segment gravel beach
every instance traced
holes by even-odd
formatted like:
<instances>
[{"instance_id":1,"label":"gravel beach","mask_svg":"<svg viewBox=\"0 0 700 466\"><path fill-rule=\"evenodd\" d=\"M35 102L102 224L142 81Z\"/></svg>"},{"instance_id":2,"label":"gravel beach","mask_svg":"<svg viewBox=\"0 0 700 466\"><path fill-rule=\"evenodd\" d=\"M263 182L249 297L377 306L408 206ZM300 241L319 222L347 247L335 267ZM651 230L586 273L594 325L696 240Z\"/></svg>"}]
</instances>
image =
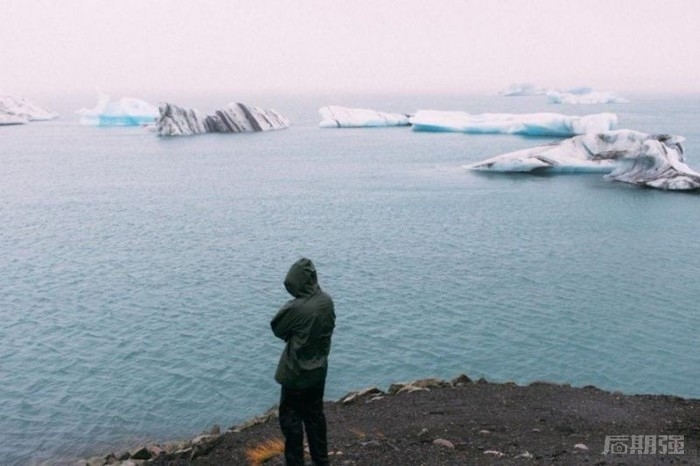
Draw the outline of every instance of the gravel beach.
<instances>
[{"instance_id":1,"label":"gravel beach","mask_svg":"<svg viewBox=\"0 0 700 466\"><path fill-rule=\"evenodd\" d=\"M373 388L349 393L337 401L327 402L325 407L332 464L349 466L372 465L502 465L545 464L578 465L700 465L700 400L658 395L627 395L617 392L607 392L591 386L579 388L542 382L521 386L511 383L491 383L484 380L472 381L465 375L450 381L428 379L393 385L387 390ZM204 436L176 447L151 447L152 458L148 460L131 459L132 464L146 463L164 466L192 465L235 466L254 464L246 453L267 441L282 438L273 408L266 414L223 432ZM273 466L284 465L283 457L271 450L262 464ZM123 457L119 462L112 456L112 464L126 463Z\"/></svg>"}]
</instances>

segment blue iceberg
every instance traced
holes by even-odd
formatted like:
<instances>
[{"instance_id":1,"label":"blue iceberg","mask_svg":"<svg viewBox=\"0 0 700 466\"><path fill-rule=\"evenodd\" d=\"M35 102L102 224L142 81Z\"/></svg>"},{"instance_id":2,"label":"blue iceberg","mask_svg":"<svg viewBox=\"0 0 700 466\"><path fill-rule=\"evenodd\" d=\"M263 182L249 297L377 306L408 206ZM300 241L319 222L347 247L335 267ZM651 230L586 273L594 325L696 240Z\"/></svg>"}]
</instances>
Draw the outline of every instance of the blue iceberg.
<instances>
[{"instance_id":1,"label":"blue iceberg","mask_svg":"<svg viewBox=\"0 0 700 466\"><path fill-rule=\"evenodd\" d=\"M419 110L410 120L415 131L449 132L505 134L513 134L533 136L552 136L565 137L594 132L608 131L614 128L617 123L617 115L610 113L605 113L582 116L569 116L551 113L515 114L472 114L456 111Z\"/></svg>"},{"instance_id":2,"label":"blue iceberg","mask_svg":"<svg viewBox=\"0 0 700 466\"><path fill-rule=\"evenodd\" d=\"M155 120L159 116L158 108L146 101L134 98L125 97L117 101L112 101L108 95L104 94L100 94L98 98L98 102L94 108L90 109L85 108L81 109L76 112L81 116L80 120L81 124L91 126L137 126L154 124Z\"/></svg>"},{"instance_id":3,"label":"blue iceberg","mask_svg":"<svg viewBox=\"0 0 700 466\"><path fill-rule=\"evenodd\" d=\"M325 128L356 127L374 127L397 126L409 126L409 115L398 113L392 113L380 112L372 109L356 108L351 108L339 106L324 106L319 109L319 113L321 117L320 127Z\"/></svg>"}]
</instances>

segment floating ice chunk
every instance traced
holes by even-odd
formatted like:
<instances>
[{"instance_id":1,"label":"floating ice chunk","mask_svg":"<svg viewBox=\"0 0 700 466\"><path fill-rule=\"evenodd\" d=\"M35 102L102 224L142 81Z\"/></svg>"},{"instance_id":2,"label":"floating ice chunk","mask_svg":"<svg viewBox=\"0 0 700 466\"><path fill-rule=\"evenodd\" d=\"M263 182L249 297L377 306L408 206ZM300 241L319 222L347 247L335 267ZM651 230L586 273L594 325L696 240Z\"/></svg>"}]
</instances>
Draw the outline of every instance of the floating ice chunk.
<instances>
[{"instance_id":1,"label":"floating ice chunk","mask_svg":"<svg viewBox=\"0 0 700 466\"><path fill-rule=\"evenodd\" d=\"M501 95L506 96L528 96L543 95L548 91L543 88L539 88L530 83L513 83L506 89L500 92Z\"/></svg>"},{"instance_id":2,"label":"floating ice chunk","mask_svg":"<svg viewBox=\"0 0 700 466\"><path fill-rule=\"evenodd\" d=\"M155 127L159 135L164 136L174 136L200 134L206 133L207 129L205 123L206 116L197 110L183 107L168 103L162 103L159 107L159 115Z\"/></svg>"},{"instance_id":3,"label":"floating ice chunk","mask_svg":"<svg viewBox=\"0 0 700 466\"><path fill-rule=\"evenodd\" d=\"M105 94L99 94L98 101L95 107L91 109L84 108L77 111L81 116L80 122L84 125L93 126L137 126L149 124L153 124L158 115L158 108L146 101L134 98L125 97L117 101L111 101L109 96Z\"/></svg>"},{"instance_id":4,"label":"floating ice chunk","mask_svg":"<svg viewBox=\"0 0 700 466\"><path fill-rule=\"evenodd\" d=\"M12 95L0 95L0 125L23 124L29 121L33 121L50 120L58 117L58 114L48 109L30 101L23 97Z\"/></svg>"},{"instance_id":5,"label":"floating ice chunk","mask_svg":"<svg viewBox=\"0 0 700 466\"><path fill-rule=\"evenodd\" d=\"M578 88L563 92L551 90L546 93L549 102L557 104L597 104L620 103L625 103L630 102L626 99L610 92L596 91L589 88Z\"/></svg>"},{"instance_id":6,"label":"floating ice chunk","mask_svg":"<svg viewBox=\"0 0 700 466\"><path fill-rule=\"evenodd\" d=\"M371 109L355 108L350 108L338 106L324 106L319 109L319 113L322 119L319 126L323 128L358 127L406 126L410 124L408 115L397 113L391 113L379 112Z\"/></svg>"},{"instance_id":7,"label":"floating ice chunk","mask_svg":"<svg viewBox=\"0 0 700 466\"><path fill-rule=\"evenodd\" d=\"M683 191L700 189L700 173L693 170L685 163L682 142L685 138L669 135L653 135L644 140L641 150L637 154L628 153L619 158L614 171L604 177L609 180L620 181L642 186L666 190L672 190Z\"/></svg>"},{"instance_id":8,"label":"floating ice chunk","mask_svg":"<svg viewBox=\"0 0 700 466\"><path fill-rule=\"evenodd\" d=\"M624 182L661 189L676 190L691 190L700 189L700 174L689 168L685 163L683 157L682 137L667 135L652 135L630 130L619 130L578 136L555 143L503 154L480 162L463 166L471 170L499 172L526 172L553 173L598 172L607 173L606 179Z\"/></svg>"},{"instance_id":9,"label":"floating ice chunk","mask_svg":"<svg viewBox=\"0 0 700 466\"><path fill-rule=\"evenodd\" d=\"M0 126L19 125L28 123L28 119L14 115L8 114L0 111Z\"/></svg>"},{"instance_id":10,"label":"floating ice chunk","mask_svg":"<svg viewBox=\"0 0 700 466\"><path fill-rule=\"evenodd\" d=\"M209 115L205 115L197 110L183 107L168 103L162 103L159 108L159 116L156 122L156 130L160 136L172 136L191 135L207 133L227 133L256 132L283 129L290 127L289 120L274 110L266 110L256 107L250 107L241 103L231 103Z\"/></svg>"},{"instance_id":11,"label":"floating ice chunk","mask_svg":"<svg viewBox=\"0 0 700 466\"><path fill-rule=\"evenodd\" d=\"M584 116L569 116L551 113L515 114L469 114L464 112L452 111L419 110L410 120L414 131L442 131L472 133L492 133L515 134L535 136L570 136L592 132L599 132L611 130L617 123L617 115L610 113L595 114Z\"/></svg>"},{"instance_id":12,"label":"floating ice chunk","mask_svg":"<svg viewBox=\"0 0 700 466\"><path fill-rule=\"evenodd\" d=\"M611 134L619 134L625 130L606 133L594 133L578 136L550 144L503 154L474 164L463 166L467 169L500 172L597 172L610 173L615 167L614 155L625 148L635 150L639 149L640 144L637 138L610 137ZM608 141L615 139L618 144L612 144Z\"/></svg>"}]
</instances>

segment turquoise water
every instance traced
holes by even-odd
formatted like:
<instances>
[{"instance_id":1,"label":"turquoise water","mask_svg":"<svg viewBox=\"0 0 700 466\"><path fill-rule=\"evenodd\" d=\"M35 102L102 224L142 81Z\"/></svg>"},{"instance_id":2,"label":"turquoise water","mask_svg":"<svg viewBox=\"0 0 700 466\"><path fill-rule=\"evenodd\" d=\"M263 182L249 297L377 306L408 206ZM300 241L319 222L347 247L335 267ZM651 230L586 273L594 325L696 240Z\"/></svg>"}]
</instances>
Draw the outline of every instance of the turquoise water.
<instances>
[{"instance_id":1,"label":"turquoise water","mask_svg":"<svg viewBox=\"0 0 700 466\"><path fill-rule=\"evenodd\" d=\"M213 135L164 140L139 128L82 128L70 112L92 100L64 104L62 120L0 129L0 457L15 465L94 454L148 440L164 440L190 436L217 424L226 428L277 403L278 389L272 378L282 344L271 335L268 321L287 297L281 282L290 264L304 254L316 262L322 287L334 297L338 317L326 395L333 400L354 389L431 376L450 378L460 374L521 383L542 380L638 393L661 393L700 398L699 314L700 286L700 196L647 190L604 181L600 175L542 176L496 176L465 172L460 165L553 140L509 136L411 132L408 128L318 129L318 106L336 104L405 112L423 109L505 112L618 113L621 128L685 135L689 165L700 170L699 96L637 96L628 104L589 106L550 105L544 99L464 96L268 97L243 102L275 108L292 119L291 129L263 134ZM210 95L181 101L208 111L233 99Z\"/></svg>"}]
</instances>

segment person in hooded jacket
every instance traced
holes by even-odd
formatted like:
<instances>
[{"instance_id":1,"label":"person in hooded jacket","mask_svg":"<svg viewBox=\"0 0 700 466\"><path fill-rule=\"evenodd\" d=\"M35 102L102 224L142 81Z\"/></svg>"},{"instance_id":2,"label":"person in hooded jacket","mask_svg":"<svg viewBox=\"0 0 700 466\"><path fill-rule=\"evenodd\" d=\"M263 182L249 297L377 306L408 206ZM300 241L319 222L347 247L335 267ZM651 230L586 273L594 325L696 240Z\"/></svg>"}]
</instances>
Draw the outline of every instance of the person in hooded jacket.
<instances>
[{"instance_id":1,"label":"person in hooded jacket","mask_svg":"<svg viewBox=\"0 0 700 466\"><path fill-rule=\"evenodd\" d=\"M315 465L329 465L325 416L323 409L323 399L332 334L335 326L334 304L332 298L320 288L314 264L308 258L302 258L293 264L286 275L284 286L293 298L283 305L270 323L274 335L287 342L276 369L275 379L281 386L279 413L280 428L285 438L285 459L288 466L304 465L303 439L305 428L311 458Z\"/></svg>"}]
</instances>

